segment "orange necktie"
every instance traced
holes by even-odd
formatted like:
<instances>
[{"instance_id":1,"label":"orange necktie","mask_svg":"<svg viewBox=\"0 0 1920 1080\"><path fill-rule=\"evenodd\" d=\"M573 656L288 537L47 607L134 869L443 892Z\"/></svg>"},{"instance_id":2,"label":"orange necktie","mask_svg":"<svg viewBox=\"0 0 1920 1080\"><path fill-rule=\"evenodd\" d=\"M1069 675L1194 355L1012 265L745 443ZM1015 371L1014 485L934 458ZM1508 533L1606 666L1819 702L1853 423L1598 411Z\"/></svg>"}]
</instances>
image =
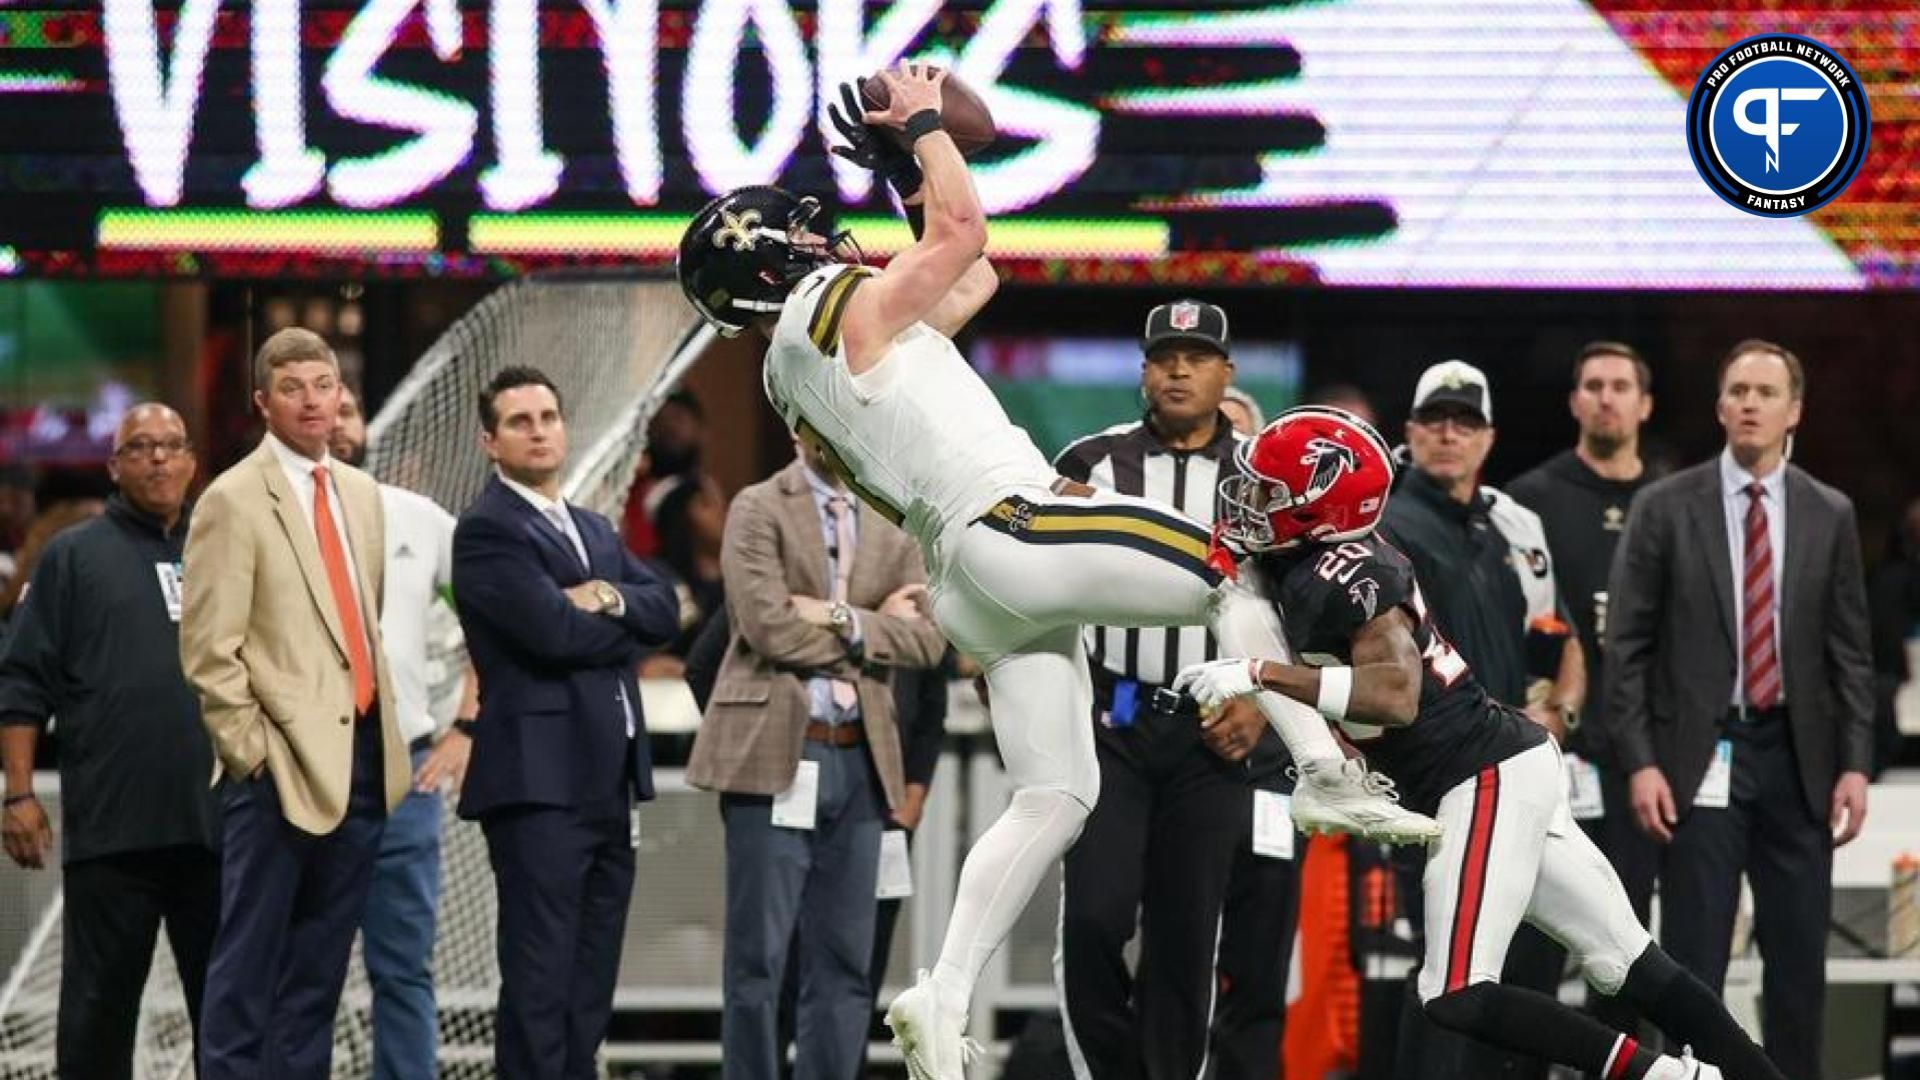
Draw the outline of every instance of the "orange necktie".
<instances>
[{"instance_id":1,"label":"orange necktie","mask_svg":"<svg viewBox=\"0 0 1920 1080\"><path fill-rule=\"evenodd\" d=\"M328 495L328 471L324 466L314 467L315 489L314 514L317 537L328 581L347 641L347 648L354 684L356 710L362 716L372 709L376 693L366 637L346 558L332 512Z\"/></svg>"}]
</instances>

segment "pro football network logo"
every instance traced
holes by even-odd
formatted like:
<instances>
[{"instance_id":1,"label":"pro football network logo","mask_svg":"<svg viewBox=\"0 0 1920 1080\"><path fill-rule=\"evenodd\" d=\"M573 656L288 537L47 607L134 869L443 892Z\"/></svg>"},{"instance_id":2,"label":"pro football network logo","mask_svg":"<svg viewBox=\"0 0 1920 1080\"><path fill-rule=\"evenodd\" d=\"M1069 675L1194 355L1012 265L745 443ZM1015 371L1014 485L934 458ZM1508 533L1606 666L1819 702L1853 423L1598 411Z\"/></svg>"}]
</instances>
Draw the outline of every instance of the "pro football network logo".
<instances>
[{"instance_id":1,"label":"pro football network logo","mask_svg":"<svg viewBox=\"0 0 1920 1080\"><path fill-rule=\"evenodd\" d=\"M1745 39L1722 52L1703 73L1688 103L1687 135L1693 163L1711 188L1731 205L1763 217L1791 217L1806 214L1842 194L1858 172L1869 147L1870 115L1865 89L1846 62L1820 41L1793 34L1768 34Z\"/></svg>"}]
</instances>

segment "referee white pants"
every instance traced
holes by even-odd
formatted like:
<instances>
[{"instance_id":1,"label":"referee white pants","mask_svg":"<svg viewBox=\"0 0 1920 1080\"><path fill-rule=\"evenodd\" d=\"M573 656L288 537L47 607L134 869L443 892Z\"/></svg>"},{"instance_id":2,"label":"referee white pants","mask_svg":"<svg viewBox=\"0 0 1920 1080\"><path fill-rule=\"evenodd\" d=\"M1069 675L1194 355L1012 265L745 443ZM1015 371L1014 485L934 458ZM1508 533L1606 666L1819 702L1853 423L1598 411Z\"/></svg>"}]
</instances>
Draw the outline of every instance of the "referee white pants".
<instances>
[{"instance_id":1,"label":"referee white pants","mask_svg":"<svg viewBox=\"0 0 1920 1080\"><path fill-rule=\"evenodd\" d=\"M1610 996L1620 989L1632 964L1651 943L1610 864L1572 819L1559 750L1549 741L1486 768L1444 794L1437 815L1443 837L1429 849L1424 877L1426 954L1417 986L1422 1003L1480 982L1499 981L1511 939L1523 918L1565 946L1590 984Z\"/></svg>"}]
</instances>

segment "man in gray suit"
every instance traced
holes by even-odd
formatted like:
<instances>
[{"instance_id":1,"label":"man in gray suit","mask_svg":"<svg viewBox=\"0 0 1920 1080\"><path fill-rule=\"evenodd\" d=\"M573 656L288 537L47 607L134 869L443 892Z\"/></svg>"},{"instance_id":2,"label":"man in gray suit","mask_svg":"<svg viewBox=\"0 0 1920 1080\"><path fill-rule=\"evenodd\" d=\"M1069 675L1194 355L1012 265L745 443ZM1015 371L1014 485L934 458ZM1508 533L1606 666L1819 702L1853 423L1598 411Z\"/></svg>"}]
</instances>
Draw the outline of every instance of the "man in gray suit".
<instances>
[{"instance_id":1,"label":"man in gray suit","mask_svg":"<svg viewBox=\"0 0 1920 1080\"><path fill-rule=\"evenodd\" d=\"M880 850L886 818L910 807L888 674L891 667L930 667L940 662L946 642L912 597L926 581L921 556L908 536L856 501L817 451L802 449L803 459L738 494L730 510L721 556L733 633L688 764L688 783L720 794L727 845L727 895L722 1034L726 1080L779 1080L784 1053L776 1022L789 949L798 953L797 1080L853 1080L861 1064L875 996L870 980Z\"/></svg>"},{"instance_id":2,"label":"man in gray suit","mask_svg":"<svg viewBox=\"0 0 1920 1080\"><path fill-rule=\"evenodd\" d=\"M1666 846L1661 870L1663 938L1673 957L1717 990L1723 984L1743 871L1750 880L1765 964L1763 1029L1765 1048L1784 1073L1800 1079L1820 1076L1825 944L1831 904L1832 848L1855 838L1864 823L1872 742L1873 690L1866 602L1854 509L1845 495L1786 463L1792 434L1800 422L1806 375L1798 357L1778 344L1751 339L1735 345L1722 362L1717 412L1728 439L1721 455L1646 488L1636 499L1609 578L1607 725L1640 827Z\"/></svg>"}]
</instances>

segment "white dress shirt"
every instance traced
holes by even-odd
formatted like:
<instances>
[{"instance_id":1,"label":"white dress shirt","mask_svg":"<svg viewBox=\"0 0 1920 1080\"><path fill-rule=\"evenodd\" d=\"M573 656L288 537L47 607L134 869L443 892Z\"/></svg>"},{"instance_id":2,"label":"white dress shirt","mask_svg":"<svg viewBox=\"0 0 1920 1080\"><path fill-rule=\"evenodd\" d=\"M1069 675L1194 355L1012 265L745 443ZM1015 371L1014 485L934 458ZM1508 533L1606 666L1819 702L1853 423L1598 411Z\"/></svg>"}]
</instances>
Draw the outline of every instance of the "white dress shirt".
<instances>
[{"instance_id":1,"label":"white dress shirt","mask_svg":"<svg viewBox=\"0 0 1920 1080\"><path fill-rule=\"evenodd\" d=\"M540 492L509 477L502 471L496 469L496 474L505 485L533 506L540 515L561 531L570 542L582 567L590 574L590 559L571 512L564 500L550 499ZM628 738L635 737L637 728L634 710L626 694L624 682L617 685L618 695L626 720ZM616 618L624 614L624 596L616 590L615 607L607 614Z\"/></svg>"},{"instance_id":2,"label":"white dress shirt","mask_svg":"<svg viewBox=\"0 0 1920 1080\"><path fill-rule=\"evenodd\" d=\"M316 484L312 471L317 467L327 468L329 476L329 505L336 532L347 563L351 583L356 599L360 596L361 588L357 563L347 527L346 510L338 494L338 484L333 478L333 459L325 452L320 459L309 458L290 448L269 431L265 439L292 486L310 528L314 528ZM373 645L369 619L376 614L361 611L363 631L366 635L370 653Z\"/></svg>"},{"instance_id":3,"label":"white dress shirt","mask_svg":"<svg viewBox=\"0 0 1920 1080\"><path fill-rule=\"evenodd\" d=\"M1752 500L1745 489L1757 479L1737 463L1729 450L1723 450L1719 464L1732 577L1731 582L1737 643L1745 638L1745 592L1746 520ZM1786 509L1784 484L1786 464L1783 460L1766 478L1760 480L1767 517L1772 566L1774 635L1776 660L1781 672L1780 701L1785 701L1784 656L1782 649L1781 598L1785 590L1784 566ZM1745 706L1744 649L1735 646L1736 670L1730 706L1737 709Z\"/></svg>"}]
</instances>

